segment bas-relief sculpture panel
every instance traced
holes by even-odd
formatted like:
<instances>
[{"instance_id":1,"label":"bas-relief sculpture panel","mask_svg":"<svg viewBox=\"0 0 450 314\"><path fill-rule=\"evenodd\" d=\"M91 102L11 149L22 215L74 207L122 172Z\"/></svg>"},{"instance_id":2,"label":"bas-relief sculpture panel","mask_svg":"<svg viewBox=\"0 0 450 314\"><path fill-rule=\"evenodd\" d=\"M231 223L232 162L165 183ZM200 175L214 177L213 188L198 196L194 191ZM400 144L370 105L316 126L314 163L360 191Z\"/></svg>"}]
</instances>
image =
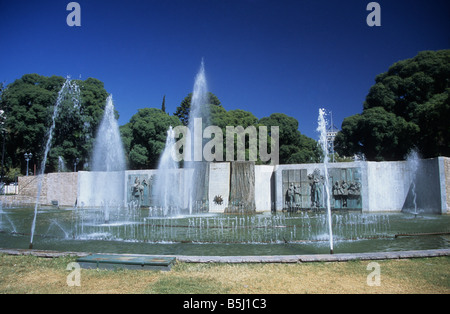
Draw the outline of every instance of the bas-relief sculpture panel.
<instances>
[{"instance_id":1,"label":"bas-relief sculpture panel","mask_svg":"<svg viewBox=\"0 0 450 314\"><path fill-rule=\"evenodd\" d=\"M151 195L152 187L154 179L154 175L144 174L129 174L127 178L127 197L128 203L133 203L139 206L151 206Z\"/></svg>"},{"instance_id":2,"label":"bas-relief sculpture panel","mask_svg":"<svg viewBox=\"0 0 450 314\"><path fill-rule=\"evenodd\" d=\"M324 196L325 192L324 185L324 177L322 171L317 168L309 174L307 169L298 169L282 170L283 208L289 210L324 208ZM329 171L329 178L331 197L331 207L335 209L362 209L361 194L361 172L359 168L331 168Z\"/></svg>"}]
</instances>

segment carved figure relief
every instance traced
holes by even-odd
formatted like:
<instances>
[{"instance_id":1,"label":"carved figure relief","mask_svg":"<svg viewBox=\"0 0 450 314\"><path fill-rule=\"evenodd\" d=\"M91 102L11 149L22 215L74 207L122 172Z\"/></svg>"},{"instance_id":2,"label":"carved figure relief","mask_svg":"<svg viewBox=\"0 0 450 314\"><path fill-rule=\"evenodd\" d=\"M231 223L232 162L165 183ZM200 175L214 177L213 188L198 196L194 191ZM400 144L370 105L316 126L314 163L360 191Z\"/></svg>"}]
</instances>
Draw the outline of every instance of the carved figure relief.
<instances>
[{"instance_id":1,"label":"carved figure relief","mask_svg":"<svg viewBox=\"0 0 450 314\"><path fill-rule=\"evenodd\" d=\"M315 168L311 173L307 173L307 169L295 169L283 170L282 176L283 208L288 210L311 209L316 209L323 208L325 204L324 200L325 196L324 177L322 172L319 168ZM331 168L329 171L329 176L331 199L331 205L333 209L346 208L358 209L361 208L361 197L362 193L361 176L360 168Z\"/></svg>"},{"instance_id":2,"label":"carved figure relief","mask_svg":"<svg viewBox=\"0 0 450 314\"><path fill-rule=\"evenodd\" d=\"M311 199L311 208L320 208L322 203L322 194L323 196L322 188L324 181L324 177L320 174L320 170L316 168L313 172L313 173L308 175L308 179L310 180L311 194L310 193Z\"/></svg>"},{"instance_id":3,"label":"carved figure relief","mask_svg":"<svg viewBox=\"0 0 450 314\"><path fill-rule=\"evenodd\" d=\"M342 201L342 207L347 208L348 206L348 198L351 197L357 197L361 195L361 183L359 182L347 182L343 180L342 180L334 182L333 189L332 188L334 198Z\"/></svg>"},{"instance_id":4,"label":"carved figure relief","mask_svg":"<svg viewBox=\"0 0 450 314\"><path fill-rule=\"evenodd\" d=\"M141 184L139 177L136 177L133 185L132 188L131 194L135 200L139 200L141 203L143 200L144 188L149 185L148 184L147 182L144 178Z\"/></svg>"}]
</instances>

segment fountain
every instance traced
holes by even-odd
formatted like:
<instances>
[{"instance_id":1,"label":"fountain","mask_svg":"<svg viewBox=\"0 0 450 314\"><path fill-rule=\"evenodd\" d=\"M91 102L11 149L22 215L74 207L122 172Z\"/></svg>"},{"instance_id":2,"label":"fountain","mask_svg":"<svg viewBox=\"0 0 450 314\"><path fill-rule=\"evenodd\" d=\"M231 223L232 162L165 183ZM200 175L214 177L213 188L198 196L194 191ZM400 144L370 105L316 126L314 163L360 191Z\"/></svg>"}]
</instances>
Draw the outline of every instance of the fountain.
<instances>
[{"instance_id":1,"label":"fountain","mask_svg":"<svg viewBox=\"0 0 450 314\"><path fill-rule=\"evenodd\" d=\"M319 109L318 127L317 130L320 135L319 143L322 149L323 153L323 161L324 179L325 193L324 197L325 197L328 221L329 237L330 249L330 253L333 254L333 241L332 222L331 211L330 196L330 192L328 172L328 153L327 130L327 124L325 118L326 113L324 109Z\"/></svg>"},{"instance_id":2,"label":"fountain","mask_svg":"<svg viewBox=\"0 0 450 314\"><path fill-rule=\"evenodd\" d=\"M46 163L49 151L51 147L53 135L54 130L59 108L62 102L67 98L74 103L78 103L80 98L80 92L78 86L68 78L67 78L59 92L52 116L52 123L50 129L49 127L48 135L43 158L40 171L38 175L38 183L37 194L34 212L34 216L31 229L31 235L29 247L31 249L33 246L33 241L36 221L39 203L42 190L42 183L43 175L45 171Z\"/></svg>"},{"instance_id":3,"label":"fountain","mask_svg":"<svg viewBox=\"0 0 450 314\"><path fill-rule=\"evenodd\" d=\"M191 214L207 210L209 200L206 192L208 184L208 172L209 166L207 162L203 161L203 132L202 128L207 126L209 122L208 92L203 59L200 68L196 76L193 91L191 102L191 106L189 114L189 122L188 126L191 137L188 141L187 146L191 148L185 156L185 168L189 168L193 170L189 186L189 213ZM200 122L202 127L199 126Z\"/></svg>"},{"instance_id":4,"label":"fountain","mask_svg":"<svg viewBox=\"0 0 450 314\"><path fill-rule=\"evenodd\" d=\"M322 164L280 165L275 166L257 165L251 162L208 163L195 153L202 144L202 137L196 136L193 126L200 119L207 121L207 90L203 61L196 77L189 124L193 140L189 148L193 155L187 156L183 170L174 159L174 130L170 127L167 133L166 145L159 162L158 170L140 170L126 171L123 150L111 95L106 101L105 112L96 137L91 172L81 171L74 175L77 181L74 185L78 199L77 206L67 208L41 207L36 221L37 206L33 209L14 202L0 204L0 241L2 247L25 248L30 234L26 231L32 223L32 234L39 249L91 252L175 255L282 255L335 253L354 253L399 250L449 248L449 239L442 233L448 231L450 215L431 215L420 210L427 205L435 211L441 210L442 189L442 164L450 162L446 159L420 161L420 166L406 162L375 163L364 161L345 163L328 163L325 110L319 109L318 128L324 159ZM402 205L422 214L417 220L400 212ZM441 235L420 238L401 236L412 232L433 233ZM222 211L211 211L210 200ZM58 194L47 188L46 194ZM387 198L389 207L382 206ZM69 173L47 175L63 176ZM372 202L380 207L374 209Z\"/></svg>"},{"instance_id":5,"label":"fountain","mask_svg":"<svg viewBox=\"0 0 450 314\"><path fill-rule=\"evenodd\" d=\"M110 223L105 223L102 210L93 208L79 209L47 209L41 208L37 222L34 245L37 249L78 252L148 254L167 255L203 255L207 256L272 255L329 254L329 219L323 212L309 211L302 211L298 213L272 213L268 212L250 215L239 215L214 213L189 215L174 217L152 217L149 210L112 212ZM449 248L448 236L444 234L424 237L398 236L416 233L433 233L449 231L450 215L424 215L417 219L410 219L409 215L398 213L366 213L346 211L333 212L332 219L334 249L342 253L353 253L435 249ZM33 217L31 208L24 207L8 208L2 208L0 223L0 242L2 248L25 248L29 239L27 230Z\"/></svg>"},{"instance_id":6,"label":"fountain","mask_svg":"<svg viewBox=\"0 0 450 314\"><path fill-rule=\"evenodd\" d=\"M65 163L65 162L62 156L58 156L58 172L66 172L67 170Z\"/></svg>"},{"instance_id":7,"label":"fountain","mask_svg":"<svg viewBox=\"0 0 450 314\"><path fill-rule=\"evenodd\" d=\"M125 187L124 178L126 168L125 161L125 155L113 104L112 95L107 97L103 116L94 143L92 159L92 172L88 173L87 178L81 179L80 188L84 193L85 197L89 202L91 208L78 208L74 219L77 230L83 230L86 225L109 225L128 221L128 212L124 211L126 207L124 192Z\"/></svg>"},{"instance_id":8,"label":"fountain","mask_svg":"<svg viewBox=\"0 0 450 314\"><path fill-rule=\"evenodd\" d=\"M124 184L123 179L126 168L125 157L122 141L120 136L119 127L116 119L112 95L107 98L103 117L100 124L93 147L92 163L92 171L89 176L89 179L83 182L83 190L89 194L88 198L92 206L97 207L104 207L105 211L105 218L107 218L110 208L117 208L125 206L124 193Z\"/></svg>"},{"instance_id":9,"label":"fountain","mask_svg":"<svg viewBox=\"0 0 450 314\"><path fill-rule=\"evenodd\" d=\"M448 212L448 206L445 201L449 197L445 195L444 188L448 189L448 179L446 179L446 170L448 172L448 164L444 158L440 157L437 159L421 159L417 151L412 150L408 155L403 163L405 177L404 178L406 196L402 204L401 211L416 216L420 214L438 214ZM436 173L439 175L434 175Z\"/></svg>"},{"instance_id":10,"label":"fountain","mask_svg":"<svg viewBox=\"0 0 450 314\"><path fill-rule=\"evenodd\" d=\"M410 213L417 217L418 213L417 202L416 183L417 177L417 173L419 168L420 160L417 150L413 150L408 154L407 159L407 166L408 170L410 170L412 175L411 186L412 202L413 204L412 209L409 209Z\"/></svg>"},{"instance_id":11,"label":"fountain","mask_svg":"<svg viewBox=\"0 0 450 314\"><path fill-rule=\"evenodd\" d=\"M104 171L108 172L119 171L124 171L126 167L125 164L125 156L122 141L120 136L119 127L116 119L112 95L109 95L107 99L103 117L98 130L94 145L94 150L92 164L92 171Z\"/></svg>"},{"instance_id":12,"label":"fountain","mask_svg":"<svg viewBox=\"0 0 450 314\"><path fill-rule=\"evenodd\" d=\"M161 208L164 216L173 215L179 215L183 205L180 190L180 181L178 168L178 163L175 158L175 143L174 132L171 125L167 133L165 148L160 158L155 181L155 191L153 196L155 199L155 205Z\"/></svg>"}]
</instances>

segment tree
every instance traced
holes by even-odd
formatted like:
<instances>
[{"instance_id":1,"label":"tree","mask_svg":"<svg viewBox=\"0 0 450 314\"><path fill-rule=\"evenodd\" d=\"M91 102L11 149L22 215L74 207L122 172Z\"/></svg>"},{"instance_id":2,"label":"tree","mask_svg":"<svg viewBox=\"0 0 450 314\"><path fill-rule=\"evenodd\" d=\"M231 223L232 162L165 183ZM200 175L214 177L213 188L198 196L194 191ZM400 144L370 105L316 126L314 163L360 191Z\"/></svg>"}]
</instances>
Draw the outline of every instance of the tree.
<instances>
[{"instance_id":1,"label":"tree","mask_svg":"<svg viewBox=\"0 0 450 314\"><path fill-rule=\"evenodd\" d=\"M430 157L442 155L445 156L450 156L450 125L449 121L450 117L450 88L447 88L445 93L436 94L424 104L419 105L417 109L418 119L418 123L421 131L420 144L422 152L426 152L424 157Z\"/></svg>"},{"instance_id":2,"label":"tree","mask_svg":"<svg viewBox=\"0 0 450 314\"><path fill-rule=\"evenodd\" d=\"M211 120L211 124L219 127L222 129L223 139L223 152L224 156L227 156L226 136L227 136L227 126L234 127L242 127L244 131L250 126L255 127L257 136L259 122L257 118L250 112L239 109L227 111L221 106L214 105L210 105ZM251 147L258 148L258 142L254 143L249 135L244 139L245 151L245 159L248 160L250 159L250 149L251 145L255 145ZM237 145L238 137L234 135L234 149L233 160L237 160L238 150Z\"/></svg>"},{"instance_id":3,"label":"tree","mask_svg":"<svg viewBox=\"0 0 450 314\"><path fill-rule=\"evenodd\" d=\"M448 120L450 116L449 96L450 86L450 50L441 50L439 51L423 51L413 58L397 62L390 67L388 71L377 76L363 104L363 114L350 117L344 120L341 131L336 138L336 149L339 154L349 154L364 153L369 160L373 158L379 160L404 159L401 154L405 154L414 147L418 149L424 158L435 157L441 155L450 155L450 132ZM393 137L392 143L386 142L388 135ZM382 149L383 144L389 146L392 150ZM368 127L376 128L372 133ZM368 123L367 127L361 124ZM391 119L390 123L385 119Z\"/></svg>"},{"instance_id":4,"label":"tree","mask_svg":"<svg viewBox=\"0 0 450 314\"><path fill-rule=\"evenodd\" d=\"M2 137L2 151L1 160L0 179L0 183L3 184L5 171L4 164L5 153L6 133L5 123L6 119L6 114L5 110L3 110L4 107L2 101L2 95L5 87L3 82L0 82L0 130Z\"/></svg>"},{"instance_id":5,"label":"tree","mask_svg":"<svg viewBox=\"0 0 450 314\"><path fill-rule=\"evenodd\" d=\"M184 98L180 105L176 108L176 112L173 114L179 118L183 125L187 126L189 122L189 115L191 104L192 97L192 93L189 94ZM210 92L208 93L209 97L209 105L221 106L221 103L217 97L212 93Z\"/></svg>"},{"instance_id":6,"label":"tree","mask_svg":"<svg viewBox=\"0 0 450 314\"><path fill-rule=\"evenodd\" d=\"M397 116L393 113L387 112L383 107L375 107L365 110L361 115L357 115L344 119L342 126L342 130L337 134L335 142L335 149L348 156L360 153L363 153L368 160L374 160L378 161L385 160L400 160L405 156L413 145L415 136L420 132L418 126L411 122L407 122L404 118Z\"/></svg>"},{"instance_id":7,"label":"tree","mask_svg":"<svg viewBox=\"0 0 450 314\"><path fill-rule=\"evenodd\" d=\"M320 151L315 140L301 134L298 128L298 122L296 119L280 113L276 113L268 117L259 120L250 112L239 109L227 111L222 106L219 100L214 94L210 93L210 99L209 110L211 117L210 124L220 127L224 136L223 145L223 153L226 157L226 143L225 139L227 126L236 127L241 126L244 130L250 126L255 127L258 136L259 126L267 126L269 133L271 126L277 126L280 130L279 142L280 148L280 163L297 163L314 162L320 160ZM188 125L189 119L190 102L193 94L189 94L177 109L175 115L179 117L183 125ZM256 143L251 142L251 138L246 135L245 144L245 157L248 161L251 147ZM237 136L235 136L234 160L237 160ZM266 143L270 146L271 140L270 133ZM260 164L262 163L258 155L256 163ZM256 144L258 154L259 154L259 140Z\"/></svg>"},{"instance_id":8,"label":"tree","mask_svg":"<svg viewBox=\"0 0 450 314\"><path fill-rule=\"evenodd\" d=\"M165 96L164 94L163 99L161 109L164 113L166 112L165 101Z\"/></svg>"},{"instance_id":9,"label":"tree","mask_svg":"<svg viewBox=\"0 0 450 314\"><path fill-rule=\"evenodd\" d=\"M8 113L5 125L8 130L6 145L6 151L7 157L6 162L9 167L15 167L20 166L22 170L25 170L25 164L23 154L27 152L32 152L34 160L40 160L42 155L46 132L50 124L51 110L56 99L56 92L47 84L43 85L45 78L35 74L28 74L9 85L3 96L3 104L5 109ZM59 88L63 84L58 82Z\"/></svg>"},{"instance_id":10,"label":"tree","mask_svg":"<svg viewBox=\"0 0 450 314\"><path fill-rule=\"evenodd\" d=\"M22 154L30 151L33 155L32 164L38 164L43 160L44 146L48 137L48 131L52 121L52 116L57 97L65 79L58 76L47 77L36 74L26 74L9 85L5 91L2 100L2 108L8 112L5 124L7 130L5 163L7 167L14 168L18 167L25 171L25 161ZM72 162L78 157L80 161L79 169L83 169L83 162L87 162L90 156L94 137L102 116L107 94L101 81L89 77L86 81L76 80L80 90L81 103L76 107L70 100L62 103L56 121L52 145L45 171L53 171L57 169L58 156L62 156L66 162Z\"/></svg>"},{"instance_id":11,"label":"tree","mask_svg":"<svg viewBox=\"0 0 450 314\"><path fill-rule=\"evenodd\" d=\"M281 113L275 113L267 117L262 118L259 123L268 127L275 126L279 126L279 147L280 153L279 158L280 164L288 164L301 163L318 162L320 159L320 150L316 141L300 133L298 129L299 125L297 120L294 118Z\"/></svg>"},{"instance_id":12,"label":"tree","mask_svg":"<svg viewBox=\"0 0 450 314\"><path fill-rule=\"evenodd\" d=\"M61 105L56 121L52 148L49 153L49 161L48 170L56 170L59 155L69 164L73 164L75 160L78 160L77 170L84 169L84 164L88 164L90 159L96 134L103 115L108 94L104 88L103 82L93 78L89 78L84 81L80 80L73 81L78 85L80 92L80 103L78 104L70 100L64 101ZM116 116L118 117L117 111Z\"/></svg>"},{"instance_id":13,"label":"tree","mask_svg":"<svg viewBox=\"0 0 450 314\"><path fill-rule=\"evenodd\" d=\"M175 127L182 124L177 116L171 116L156 108L145 108L139 109L137 113L133 115L128 123L120 128L124 144L125 149L128 159L130 169L153 169L157 168L160 155L164 149L167 136L167 132L170 126Z\"/></svg>"}]
</instances>

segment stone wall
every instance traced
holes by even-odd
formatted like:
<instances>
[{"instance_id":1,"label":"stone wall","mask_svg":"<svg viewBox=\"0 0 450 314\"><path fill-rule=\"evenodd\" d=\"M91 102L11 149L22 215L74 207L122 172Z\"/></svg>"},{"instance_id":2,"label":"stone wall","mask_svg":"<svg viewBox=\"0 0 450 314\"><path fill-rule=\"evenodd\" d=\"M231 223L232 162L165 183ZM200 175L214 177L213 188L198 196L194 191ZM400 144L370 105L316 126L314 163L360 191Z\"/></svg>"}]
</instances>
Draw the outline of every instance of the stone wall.
<instances>
[{"instance_id":1,"label":"stone wall","mask_svg":"<svg viewBox=\"0 0 450 314\"><path fill-rule=\"evenodd\" d=\"M416 200L417 208L420 212L431 214L439 214L445 212L445 193L446 195L445 187L441 184L445 184L444 175L441 175L444 169L442 164L442 172L441 169L441 158L434 158L421 160L420 159L418 168L411 181L408 192L402 211L406 208L414 208L413 204L414 194ZM412 184L412 180L414 180L414 184ZM411 172L411 169L406 170Z\"/></svg>"},{"instance_id":2,"label":"stone wall","mask_svg":"<svg viewBox=\"0 0 450 314\"><path fill-rule=\"evenodd\" d=\"M39 204L46 205L58 204L60 206L74 206L77 200L78 178L78 173L70 173L66 172L64 173L52 173L39 176L26 176L18 178L19 194L19 198L34 203L36 202L38 191L38 186L40 179L42 184Z\"/></svg>"},{"instance_id":3,"label":"stone wall","mask_svg":"<svg viewBox=\"0 0 450 314\"><path fill-rule=\"evenodd\" d=\"M74 206L77 200L78 173L73 173L65 172L63 173L52 173L46 174L46 185L45 202L48 204L52 204L56 201L60 206ZM44 202L43 195L41 197Z\"/></svg>"},{"instance_id":4,"label":"stone wall","mask_svg":"<svg viewBox=\"0 0 450 314\"><path fill-rule=\"evenodd\" d=\"M26 176L22 177L18 177L19 195L26 197L30 197L35 199L37 194L37 189L39 177L37 176ZM42 183L45 185L45 175Z\"/></svg>"},{"instance_id":5,"label":"stone wall","mask_svg":"<svg viewBox=\"0 0 450 314\"><path fill-rule=\"evenodd\" d=\"M412 174L407 168L406 162L367 162L367 200L367 205L363 210L371 212L388 212L390 211L397 212L402 210L408 192L412 181Z\"/></svg>"},{"instance_id":6,"label":"stone wall","mask_svg":"<svg viewBox=\"0 0 450 314\"><path fill-rule=\"evenodd\" d=\"M398 212L412 207L412 184L414 178L417 205L434 213L450 213L450 158L445 157L423 160L415 177L406 161L390 162L367 162L329 163L329 171L333 208L351 208L368 212L387 211ZM123 182L121 190L114 193L113 197L124 198L126 202L131 201L133 196L131 189L137 177L150 183L144 191L142 206L152 206L149 202L152 180L157 170L133 170L117 174L112 178L106 177L99 173L81 171L76 173L56 173L46 174L42 177L35 176L18 177L19 195L8 197L33 204L36 200L38 181L42 178L41 204L51 205L53 201L61 206L74 206L76 202L81 206L91 206L96 194L100 192L102 187L110 184L112 179ZM286 205L288 189L291 183L299 185L301 207L311 208L311 180L315 171L319 168L319 177L323 170L322 164L298 164L296 165L255 166L254 181L254 190L256 211L284 210ZM210 212L223 212L229 206L231 168L229 163L209 163L209 184L207 193L209 200ZM188 196L186 187L190 184L191 170L180 169L179 184L175 184L179 189L178 193L187 207ZM356 181L362 185L356 194L351 187ZM93 184L92 178L96 179Z\"/></svg>"},{"instance_id":7,"label":"stone wall","mask_svg":"<svg viewBox=\"0 0 450 314\"><path fill-rule=\"evenodd\" d=\"M274 170L275 166L267 165L255 165L255 199L256 211L258 212L274 210L275 206L274 199L275 201L275 183Z\"/></svg>"},{"instance_id":8,"label":"stone wall","mask_svg":"<svg viewBox=\"0 0 450 314\"><path fill-rule=\"evenodd\" d=\"M75 194L77 197L77 204L80 206L92 206L96 207L103 206L103 200L108 198L108 205L115 206L121 206L125 205L125 173L124 171L110 172L96 172L78 171L78 176L77 185L74 189Z\"/></svg>"},{"instance_id":9,"label":"stone wall","mask_svg":"<svg viewBox=\"0 0 450 314\"><path fill-rule=\"evenodd\" d=\"M255 167L254 162L248 162L234 161L236 162L231 162L230 191L228 208L225 209L225 213L253 213L256 211L255 198Z\"/></svg>"},{"instance_id":10,"label":"stone wall","mask_svg":"<svg viewBox=\"0 0 450 314\"><path fill-rule=\"evenodd\" d=\"M229 197L230 189L230 163L210 163L209 192L209 196L210 212L223 212L228 206Z\"/></svg>"},{"instance_id":11,"label":"stone wall","mask_svg":"<svg viewBox=\"0 0 450 314\"><path fill-rule=\"evenodd\" d=\"M442 202L446 205L443 209L443 213L450 214L450 158L448 157L440 157L441 161L439 161L443 164L440 168L444 169L443 170L441 176L441 184L445 185L441 188L441 190L446 192L444 197L443 198Z\"/></svg>"},{"instance_id":12,"label":"stone wall","mask_svg":"<svg viewBox=\"0 0 450 314\"><path fill-rule=\"evenodd\" d=\"M334 209L348 208L353 209L359 209L365 212L398 212L411 207L413 198L412 185L414 179L417 206L420 210L430 213L447 213L449 207L450 179L450 158L443 157L421 160L416 176L405 161L385 162L366 162L332 163L328 164L329 179L332 197L330 206ZM294 208L305 208L312 207L314 201L311 194L312 178L316 172L319 181L323 175L323 164L298 164L296 165L278 165L275 170L275 190L276 210L282 210L287 208L286 202L290 202L289 194L294 194ZM339 186L335 186L337 181L345 181L347 187L355 182L361 182L361 191L345 200L335 192L341 190ZM296 188L300 195L295 199L295 192L289 193L289 186ZM317 192L320 198L323 193L323 189ZM323 207L323 203L319 203L319 207ZM345 196L348 193L341 193Z\"/></svg>"}]
</instances>

